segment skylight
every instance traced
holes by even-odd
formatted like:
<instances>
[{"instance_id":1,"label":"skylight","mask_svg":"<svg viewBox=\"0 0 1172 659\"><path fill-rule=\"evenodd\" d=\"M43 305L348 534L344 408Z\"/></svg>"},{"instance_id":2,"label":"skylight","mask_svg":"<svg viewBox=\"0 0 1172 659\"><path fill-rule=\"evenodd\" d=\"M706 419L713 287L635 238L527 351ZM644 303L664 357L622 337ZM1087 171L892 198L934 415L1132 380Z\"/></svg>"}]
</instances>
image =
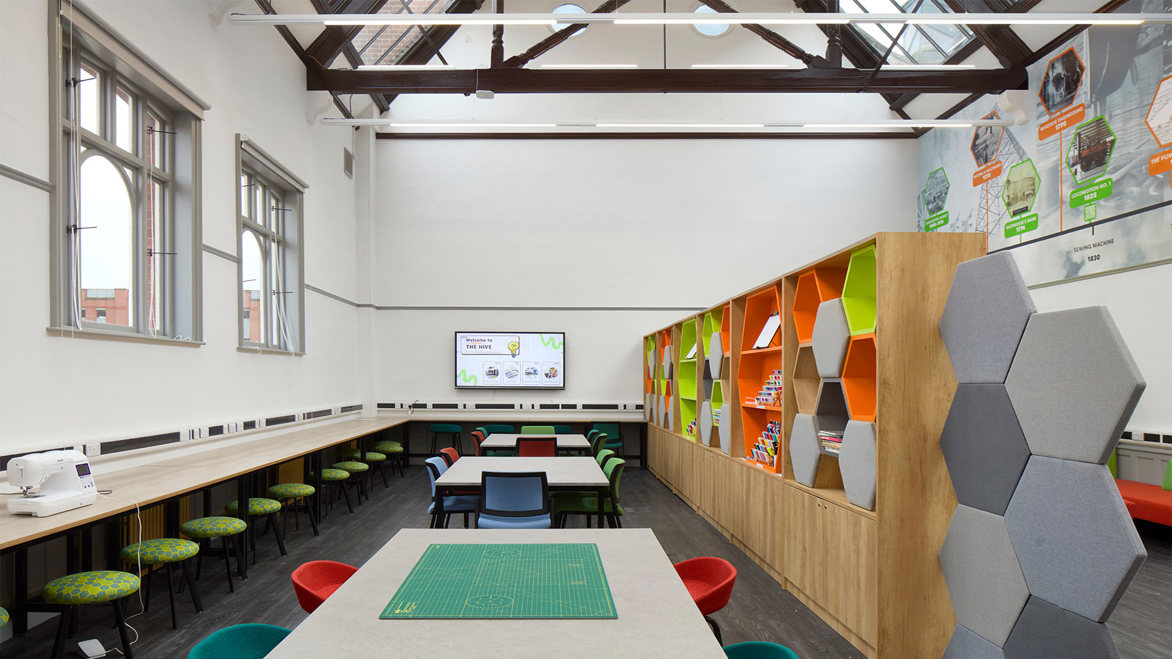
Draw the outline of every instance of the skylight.
<instances>
[{"instance_id":1,"label":"skylight","mask_svg":"<svg viewBox=\"0 0 1172 659\"><path fill-rule=\"evenodd\" d=\"M408 51L422 38L427 27L419 26L365 26L351 41L365 65L388 65L397 64ZM378 13L382 15L411 14L433 14L445 12L454 0L393 0L382 7Z\"/></svg>"},{"instance_id":2,"label":"skylight","mask_svg":"<svg viewBox=\"0 0 1172 659\"><path fill-rule=\"evenodd\" d=\"M967 27L960 25L908 25L887 60L886 64L942 64L966 46L975 37ZM890 13L894 12L928 14L951 13L944 0L840 0L841 12ZM851 26L875 52L881 58L899 34L900 26L885 24L857 24Z\"/></svg>"}]
</instances>

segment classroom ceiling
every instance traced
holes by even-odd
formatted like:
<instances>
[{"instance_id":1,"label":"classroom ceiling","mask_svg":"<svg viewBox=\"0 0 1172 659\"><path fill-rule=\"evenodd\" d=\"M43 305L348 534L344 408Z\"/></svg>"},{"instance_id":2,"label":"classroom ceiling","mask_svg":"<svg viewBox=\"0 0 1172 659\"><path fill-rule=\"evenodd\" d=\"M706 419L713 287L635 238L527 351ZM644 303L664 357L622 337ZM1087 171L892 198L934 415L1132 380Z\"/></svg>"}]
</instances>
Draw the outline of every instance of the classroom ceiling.
<instances>
[{"instance_id":1,"label":"classroom ceiling","mask_svg":"<svg viewBox=\"0 0 1172 659\"><path fill-rule=\"evenodd\" d=\"M307 89L328 91L343 116L386 113L400 94L472 94L481 89L506 94L760 93L765 94L834 93L865 94L881 99L888 118L947 119L984 94L1026 87L1026 67L1086 26L928 25L726 25L725 34L709 35L694 26L669 26L697 31L706 38L672 38L667 27L652 32L656 57L662 41L662 60L629 68L543 68L541 61L574 47L581 54L580 33L613 29L617 26L576 24L543 32L505 27L500 47L490 47L474 62L450 61L454 35L460 30L470 31L486 27L424 26L324 26L305 23L275 26L307 70ZM619 11L678 12L934 13L987 12L1108 12L1138 10L1134 0L800 0L501 0L507 12L581 11L598 13ZM494 0L254 0L264 14L464 14L493 11ZM757 53L768 52L776 67L744 61L744 40L756 40ZM418 65L452 65L440 70L360 70L359 66ZM604 61L626 43L601 40L597 61ZM968 65L969 69L911 70L908 65ZM688 49L717 64L688 66ZM720 51L726 37L735 33L743 46ZM356 98L369 98L370 104L356 103Z\"/></svg>"}]
</instances>

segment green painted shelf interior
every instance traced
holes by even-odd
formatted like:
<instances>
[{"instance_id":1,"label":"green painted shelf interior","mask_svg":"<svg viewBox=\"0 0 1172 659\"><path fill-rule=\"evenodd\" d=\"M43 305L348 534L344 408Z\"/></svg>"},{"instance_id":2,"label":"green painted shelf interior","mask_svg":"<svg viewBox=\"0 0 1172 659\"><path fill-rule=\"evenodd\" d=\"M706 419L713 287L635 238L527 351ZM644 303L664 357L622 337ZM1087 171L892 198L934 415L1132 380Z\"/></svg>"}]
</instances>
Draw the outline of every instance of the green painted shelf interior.
<instances>
[{"instance_id":1,"label":"green painted shelf interior","mask_svg":"<svg viewBox=\"0 0 1172 659\"><path fill-rule=\"evenodd\" d=\"M710 348L712 335L721 331L721 327L723 312L722 308L706 312L703 318L702 341L705 358L711 354Z\"/></svg>"},{"instance_id":2,"label":"green painted shelf interior","mask_svg":"<svg viewBox=\"0 0 1172 659\"><path fill-rule=\"evenodd\" d=\"M714 426L719 427L719 421L717 418L720 408L724 405L723 390L723 386L721 380L715 380L712 384L711 392L709 400L713 417Z\"/></svg>"},{"instance_id":3,"label":"green painted shelf interior","mask_svg":"<svg viewBox=\"0 0 1172 659\"><path fill-rule=\"evenodd\" d=\"M856 251L851 254L842 294L842 300L851 336L874 332L876 320L876 247L872 244Z\"/></svg>"},{"instance_id":4,"label":"green painted shelf interior","mask_svg":"<svg viewBox=\"0 0 1172 659\"><path fill-rule=\"evenodd\" d=\"M617 618L617 613L596 543L543 543L539 544L433 544L429 546L383 611L379 618L451 619L456 618Z\"/></svg>"},{"instance_id":5,"label":"green painted shelf interior","mask_svg":"<svg viewBox=\"0 0 1172 659\"><path fill-rule=\"evenodd\" d=\"M697 403L695 399L689 399L681 395L680 400L681 424L680 432L686 432L686 430L691 423L696 420L697 412ZM698 433L694 431L692 434L686 435L690 439L695 440Z\"/></svg>"},{"instance_id":6,"label":"green painted shelf interior","mask_svg":"<svg viewBox=\"0 0 1172 659\"><path fill-rule=\"evenodd\" d=\"M695 355L690 359L686 356L696 348L696 322L692 317L682 322L680 336L679 365L677 371L678 393L682 401L687 400L695 401L697 397L697 360ZM688 419L684 419L684 425L688 424ZM693 410L692 418L696 417Z\"/></svg>"}]
</instances>

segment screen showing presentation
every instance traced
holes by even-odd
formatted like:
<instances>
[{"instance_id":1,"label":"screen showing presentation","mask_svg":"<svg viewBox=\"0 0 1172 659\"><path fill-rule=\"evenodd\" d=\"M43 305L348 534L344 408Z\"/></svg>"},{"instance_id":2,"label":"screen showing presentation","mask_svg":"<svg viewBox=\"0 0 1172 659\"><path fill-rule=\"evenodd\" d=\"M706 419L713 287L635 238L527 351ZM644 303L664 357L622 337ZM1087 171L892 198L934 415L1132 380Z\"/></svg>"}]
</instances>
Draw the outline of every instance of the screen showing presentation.
<instances>
[{"instance_id":1,"label":"screen showing presentation","mask_svg":"<svg viewBox=\"0 0 1172 659\"><path fill-rule=\"evenodd\" d=\"M564 356L564 333L486 332L455 332L455 388L498 388L565 389Z\"/></svg>"}]
</instances>

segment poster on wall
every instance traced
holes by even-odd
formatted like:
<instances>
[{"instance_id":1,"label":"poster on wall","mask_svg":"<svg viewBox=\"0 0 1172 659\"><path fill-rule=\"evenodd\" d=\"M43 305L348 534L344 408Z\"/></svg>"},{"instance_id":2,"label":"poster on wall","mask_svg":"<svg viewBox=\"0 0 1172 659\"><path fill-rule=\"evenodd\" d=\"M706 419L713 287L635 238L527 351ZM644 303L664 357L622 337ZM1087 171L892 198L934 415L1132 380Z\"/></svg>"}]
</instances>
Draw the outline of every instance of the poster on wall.
<instances>
[{"instance_id":1,"label":"poster on wall","mask_svg":"<svg viewBox=\"0 0 1172 659\"><path fill-rule=\"evenodd\" d=\"M1095 27L1073 38L1027 69L1031 103L1026 122L1004 127L981 126L971 130L932 130L919 139L919 175L918 224L921 231L974 231L987 233L989 252L1011 249L1028 284L1039 285L1172 260L1172 51L1163 45L1172 40L1172 25L1144 25L1132 27ZM956 118L983 119L1002 118L994 96L985 96L965 109ZM1146 0L1142 11L1161 11L1156 2Z\"/></svg>"}]
</instances>

